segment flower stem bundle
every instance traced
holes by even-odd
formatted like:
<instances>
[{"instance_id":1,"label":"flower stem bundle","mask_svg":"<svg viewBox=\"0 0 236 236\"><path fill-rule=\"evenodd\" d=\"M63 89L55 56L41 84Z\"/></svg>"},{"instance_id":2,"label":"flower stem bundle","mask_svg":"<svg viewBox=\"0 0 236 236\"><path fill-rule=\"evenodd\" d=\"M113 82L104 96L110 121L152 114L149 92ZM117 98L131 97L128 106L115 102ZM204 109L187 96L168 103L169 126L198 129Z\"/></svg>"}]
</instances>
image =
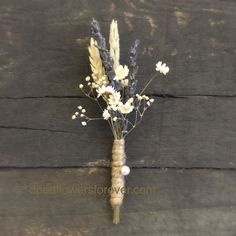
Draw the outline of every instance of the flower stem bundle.
<instances>
[{"instance_id":1,"label":"flower stem bundle","mask_svg":"<svg viewBox=\"0 0 236 236\"><path fill-rule=\"evenodd\" d=\"M88 47L90 64L92 75L85 77L85 84L80 84L79 87L85 96L95 101L101 110L101 117L88 117L86 110L82 106L78 106L78 110L72 115L72 119L80 119L83 126L86 126L90 121L99 120L106 120L110 126L114 139L112 151L112 176L111 197L110 202L113 209L113 223L117 224L120 220L120 209L123 202L125 183L125 175L129 174L129 167L125 165L126 161L125 146L125 139L141 121L145 112L152 104L155 99L143 94L147 88L158 74L156 72L138 94L137 92L138 82L136 76L138 72L138 67L136 62L137 58L137 52L139 44L139 40L135 40L128 53L128 57L127 65L120 65L120 42L117 21L112 20L110 27L109 44L109 49L107 48L106 41L101 32L99 24L96 20L92 20L91 26L92 36ZM165 75L169 72L169 68L165 63L159 62L156 65L156 71Z\"/></svg>"}]
</instances>

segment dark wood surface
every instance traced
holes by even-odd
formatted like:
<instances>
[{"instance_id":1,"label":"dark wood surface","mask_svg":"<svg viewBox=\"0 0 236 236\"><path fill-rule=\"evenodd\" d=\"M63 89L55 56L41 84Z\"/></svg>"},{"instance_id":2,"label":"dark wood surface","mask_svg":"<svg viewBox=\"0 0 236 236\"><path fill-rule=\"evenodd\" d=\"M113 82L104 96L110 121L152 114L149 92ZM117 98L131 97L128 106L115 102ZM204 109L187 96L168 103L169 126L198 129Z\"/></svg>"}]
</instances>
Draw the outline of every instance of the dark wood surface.
<instances>
[{"instance_id":1,"label":"dark wood surface","mask_svg":"<svg viewBox=\"0 0 236 236\"><path fill-rule=\"evenodd\" d=\"M236 98L202 97L170 98L157 98L152 108L146 113L141 124L128 137L126 142L128 161L129 165L136 167L195 167L236 168L236 108ZM55 98L31 99L0 99L1 118L0 123L0 165L7 167L37 167L42 166L46 167L83 166L109 166L109 161L111 157L112 135L106 122L100 121L89 123L87 127L82 127L78 121L71 121L71 115L79 104L85 106L91 116L96 117L101 114L95 103L86 99L70 98Z\"/></svg>"},{"instance_id":2,"label":"dark wood surface","mask_svg":"<svg viewBox=\"0 0 236 236\"><path fill-rule=\"evenodd\" d=\"M0 0L0 213L0 236L55 235L115 235L208 236L236 236L236 171L236 81L235 77L236 47L236 2L232 0L147 0L96 1L92 0ZM127 180L127 186L155 187L157 191L150 195L127 195L122 212L122 224L114 227L111 223L111 212L107 196L53 193L47 192L36 195L32 193L32 186L58 183L67 186L79 183L88 186L110 186L110 165L112 137L107 124L103 122L91 123L85 128L70 119L78 104L86 105L92 117L98 113L96 106L82 95L77 87L90 72L87 49L90 35L89 23L93 17L100 21L103 32L107 36L110 20L115 17L118 21L120 28L122 63L126 63L127 53L132 40L138 38L142 41L139 53L139 72L140 88L154 72L155 64L158 60L166 61L171 69L166 79L158 78L148 90L148 94L153 95L156 101L152 108L146 114L141 125L127 138L127 148L128 164L133 168Z\"/></svg>"},{"instance_id":3,"label":"dark wood surface","mask_svg":"<svg viewBox=\"0 0 236 236\"><path fill-rule=\"evenodd\" d=\"M109 186L110 182L110 169L98 168L76 169L21 169L1 170L0 175L0 184L1 190L0 201L5 203L0 205L1 214L0 219L1 235L9 236L16 235L32 236L49 235L83 235L87 236L114 235L175 235L179 236L200 235L223 235L234 236L236 224L234 220L236 216L236 192L235 183L236 171L208 170L173 170L143 169L132 169L132 173L127 180L127 184L132 190L126 196L122 211L122 220L120 225L115 226L111 224L111 214L108 194L94 194L85 194L86 187L96 186L102 188ZM141 187L152 190L146 193L141 191ZM134 193L134 188L139 188L138 192Z\"/></svg>"},{"instance_id":4,"label":"dark wood surface","mask_svg":"<svg viewBox=\"0 0 236 236\"><path fill-rule=\"evenodd\" d=\"M149 91L153 93L180 95L236 95L235 66L235 12L236 8L235 1L205 0L180 0L176 1L156 0L143 1L139 0L125 1L127 0L117 1L106 0L98 2L94 0L85 1L81 0L59 0L55 1L37 0L1 0L1 11L0 18L1 26L0 33L1 55L1 78L0 93L1 97L70 96L79 94L77 87L80 82L89 72L87 52L87 46L90 35L90 22L93 17L100 21L104 34L108 35L108 27L112 18L118 19L120 28L121 46L123 62L127 59L127 51L133 39L140 38L141 44L139 61L140 67L140 75L141 82L145 82L154 71L156 61L161 59L169 63L171 69L167 80L155 83Z\"/></svg>"}]
</instances>

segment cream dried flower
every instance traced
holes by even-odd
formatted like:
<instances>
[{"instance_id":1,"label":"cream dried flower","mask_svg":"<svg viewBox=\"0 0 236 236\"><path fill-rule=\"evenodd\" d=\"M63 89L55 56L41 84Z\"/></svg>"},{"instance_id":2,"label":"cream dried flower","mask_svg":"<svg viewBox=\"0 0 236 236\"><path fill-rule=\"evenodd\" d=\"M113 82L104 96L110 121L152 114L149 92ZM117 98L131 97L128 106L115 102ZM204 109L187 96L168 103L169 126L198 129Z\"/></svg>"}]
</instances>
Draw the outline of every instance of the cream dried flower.
<instances>
[{"instance_id":1,"label":"cream dried flower","mask_svg":"<svg viewBox=\"0 0 236 236\"><path fill-rule=\"evenodd\" d=\"M120 103L121 95L119 91L116 91L110 95L108 101L110 106L113 107L111 106L116 106Z\"/></svg>"},{"instance_id":2,"label":"cream dried flower","mask_svg":"<svg viewBox=\"0 0 236 236\"><path fill-rule=\"evenodd\" d=\"M129 84L129 80L128 79L124 79L123 81L122 79L122 85L123 87L127 87Z\"/></svg>"},{"instance_id":3,"label":"cream dried flower","mask_svg":"<svg viewBox=\"0 0 236 236\"><path fill-rule=\"evenodd\" d=\"M119 65L115 70L115 75L114 80L117 81L125 79L128 75L129 74L129 70L127 65L121 66L123 65Z\"/></svg>"},{"instance_id":4,"label":"cream dried flower","mask_svg":"<svg viewBox=\"0 0 236 236\"><path fill-rule=\"evenodd\" d=\"M135 95L138 100L141 101L143 99L141 95L139 94L137 94Z\"/></svg>"},{"instance_id":5,"label":"cream dried flower","mask_svg":"<svg viewBox=\"0 0 236 236\"><path fill-rule=\"evenodd\" d=\"M89 82L90 80L90 76L86 76L85 81Z\"/></svg>"},{"instance_id":6,"label":"cream dried flower","mask_svg":"<svg viewBox=\"0 0 236 236\"><path fill-rule=\"evenodd\" d=\"M109 93L107 94L112 94L116 91L115 90L112 86L107 86L103 85L96 90L97 92L97 97L99 97L104 94Z\"/></svg>"},{"instance_id":7,"label":"cream dried flower","mask_svg":"<svg viewBox=\"0 0 236 236\"><path fill-rule=\"evenodd\" d=\"M124 104L121 102L118 107L119 111L123 114L127 114L133 111L134 107L132 104L133 102L133 98L131 98Z\"/></svg>"},{"instance_id":8,"label":"cream dried flower","mask_svg":"<svg viewBox=\"0 0 236 236\"><path fill-rule=\"evenodd\" d=\"M155 101L152 97L149 101L152 103Z\"/></svg>"},{"instance_id":9,"label":"cream dried flower","mask_svg":"<svg viewBox=\"0 0 236 236\"><path fill-rule=\"evenodd\" d=\"M109 112L106 108L103 112L103 114L102 114L104 119L107 120L111 117Z\"/></svg>"},{"instance_id":10,"label":"cream dried flower","mask_svg":"<svg viewBox=\"0 0 236 236\"><path fill-rule=\"evenodd\" d=\"M149 100L149 97L145 95L142 95L142 98L145 100Z\"/></svg>"}]
</instances>

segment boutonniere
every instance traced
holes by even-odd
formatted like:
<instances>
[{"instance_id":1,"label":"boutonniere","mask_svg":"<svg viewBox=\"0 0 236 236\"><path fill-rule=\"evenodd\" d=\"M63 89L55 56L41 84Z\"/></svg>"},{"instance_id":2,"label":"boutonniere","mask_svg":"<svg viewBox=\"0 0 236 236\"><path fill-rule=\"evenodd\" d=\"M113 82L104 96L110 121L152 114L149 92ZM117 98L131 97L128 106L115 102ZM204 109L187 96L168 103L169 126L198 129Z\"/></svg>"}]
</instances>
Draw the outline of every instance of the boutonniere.
<instances>
[{"instance_id":1,"label":"boutonniere","mask_svg":"<svg viewBox=\"0 0 236 236\"><path fill-rule=\"evenodd\" d=\"M85 83L78 86L85 95L93 100L98 105L101 110L101 117L89 117L86 112L85 108L79 105L77 110L72 117L72 119L79 119L82 126L86 126L89 122L97 120L104 120L108 122L114 137L112 152L112 164L111 193L110 202L113 209L113 223L117 224L120 220L120 208L123 202L125 183L125 176L129 174L130 169L126 164L125 143L125 139L141 121L145 112L150 108L155 100L144 94L145 90L158 75L158 73L165 75L169 72L169 67L160 61L156 65L156 72L138 93L137 88L138 81L136 77L138 70L138 66L136 62L137 56L137 51L139 44L139 40L135 40L130 48L128 58L127 65L120 64L120 49L118 27L117 21L113 20L110 25L109 46L108 50L106 41L101 32L99 24L95 19L91 24L92 36L88 47L91 70L91 75L85 78Z\"/></svg>"}]
</instances>

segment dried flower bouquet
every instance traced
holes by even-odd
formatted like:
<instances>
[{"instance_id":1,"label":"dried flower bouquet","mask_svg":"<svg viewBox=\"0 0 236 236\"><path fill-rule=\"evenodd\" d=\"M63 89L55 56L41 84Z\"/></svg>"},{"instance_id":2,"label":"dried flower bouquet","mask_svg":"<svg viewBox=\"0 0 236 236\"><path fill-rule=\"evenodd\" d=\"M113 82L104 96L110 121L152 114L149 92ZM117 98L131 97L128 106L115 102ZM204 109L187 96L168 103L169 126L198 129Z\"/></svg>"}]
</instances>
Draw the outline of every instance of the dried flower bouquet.
<instances>
[{"instance_id":1,"label":"dried flower bouquet","mask_svg":"<svg viewBox=\"0 0 236 236\"><path fill-rule=\"evenodd\" d=\"M113 209L113 223L119 223L120 217L120 208L123 203L125 183L124 176L129 174L130 170L128 166L125 165L126 161L125 148L125 137L140 123L145 112L155 100L143 94L146 89L157 75L157 73L155 73L140 92L136 94L137 82L136 75L138 71L138 67L136 63L137 55L137 49L139 45L139 40L135 40L129 51L128 65L120 65L120 51L118 27L117 21L113 20L110 25L109 46L109 51L106 45L106 41L101 32L100 27L97 21L93 20L91 24L92 36L88 49L89 53L89 57L92 74L84 79L86 85L80 84L79 87L85 95L95 101L101 109L102 113L101 117L97 118L93 118L86 115L86 111L82 106L78 106L78 109L72 117L72 119L80 119L83 126L86 126L90 121L103 119L107 121L110 126L114 137L114 141L112 151L112 181L110 202ZM165 75L169 72L169 67L159 61L156 65L156 71Z\"/></svg>"}]
</instances>

